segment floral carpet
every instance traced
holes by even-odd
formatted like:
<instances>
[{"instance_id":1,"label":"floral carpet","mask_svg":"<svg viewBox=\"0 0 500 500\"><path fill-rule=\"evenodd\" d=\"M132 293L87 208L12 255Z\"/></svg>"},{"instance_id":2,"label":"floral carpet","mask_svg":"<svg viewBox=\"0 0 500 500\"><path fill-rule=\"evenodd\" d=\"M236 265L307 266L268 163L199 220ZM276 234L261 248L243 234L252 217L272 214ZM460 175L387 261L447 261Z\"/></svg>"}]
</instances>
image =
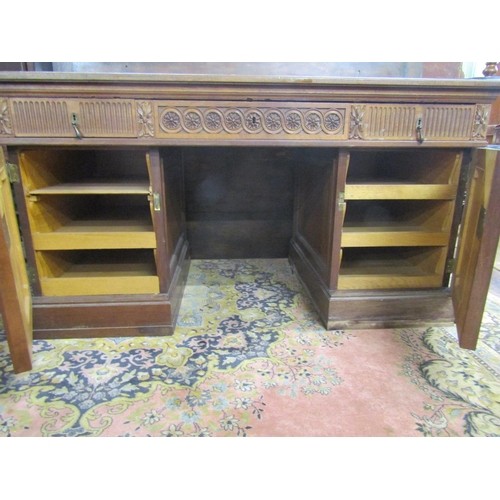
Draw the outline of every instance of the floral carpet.
<instances>
[{"instance_id":1,"label":"floral carpet","mask_svg":"<svg viewBox=\"0 0 500 500\"><path fill-rule=\"evenodd\" d=\"M286 260L193 260L174 336L104 339L34 340L34 366L31 372L14 375L4 333L0 337L0 436L407 436L500 436L500 303L491 298L484 317L480 343L476 352L459 349L453 327L371 330L325 331Z\"/></svg>"}]
</instances>

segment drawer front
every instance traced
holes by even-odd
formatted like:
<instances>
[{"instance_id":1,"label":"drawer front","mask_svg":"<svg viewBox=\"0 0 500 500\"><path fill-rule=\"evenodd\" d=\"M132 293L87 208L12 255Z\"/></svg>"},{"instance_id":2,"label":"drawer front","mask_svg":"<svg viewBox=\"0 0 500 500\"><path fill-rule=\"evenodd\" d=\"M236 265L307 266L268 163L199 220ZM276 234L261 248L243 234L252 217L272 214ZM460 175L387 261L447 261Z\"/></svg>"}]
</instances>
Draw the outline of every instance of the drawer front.
<instances>
[{"instance_id":1,"label":"drawer front","mask_svg":"<svg viewBox=\"0 0 500 500\"><path fill-rule=\"evenodd\" d=\"M0 134L19 137L60 138L108 138L222 140L249 140L348 141L354 143L369 141L439 142L448 141L484 142L486 137L490 105L392 104L334 103L294 103L199 101L143 101L131 99L103 99L14 98L0 100Z\"/></svg>"},{"instance_id":2,"label":"drawer front","mask_svg":"<svg viewBox=\"0 0 500 500\"><path fill-rule=\"evenodd\" d=\"M137 120L134 100L94 100L34 99L11 99L13 129L15 137L62 137L75 138L78 132L82 138L89 137L137 137Z\"/></svg>"},{"instance_id":3,"label":"drawer front","mask_svg":"<svg viewBox=\"0 0 500 500\"><path fill-rule=\"evenodd\" d=\"M157 103L156 113L158 117L156 131L157 137L182 138L199 138L232 140L237 139L262 139L277 140L281 139L304 140L345 140L347 136L346 118L349 112L347 104L317 103L282 103L252 102L252 103L177 101Z\"/></svg>"},{"instance_id":4,"label":"drawer front","mask_svg":"<svg viewBox=\"0 0 500 500\"><path fill-rule=\"evenodd\" d=\"M415 105L381 104L354 104L351 108L349 139L356 140L407 141L423 142L428 141L484 141L486 137L486 131L488 120L489 106L461 105Z\"/></svg>"}]
</instances>

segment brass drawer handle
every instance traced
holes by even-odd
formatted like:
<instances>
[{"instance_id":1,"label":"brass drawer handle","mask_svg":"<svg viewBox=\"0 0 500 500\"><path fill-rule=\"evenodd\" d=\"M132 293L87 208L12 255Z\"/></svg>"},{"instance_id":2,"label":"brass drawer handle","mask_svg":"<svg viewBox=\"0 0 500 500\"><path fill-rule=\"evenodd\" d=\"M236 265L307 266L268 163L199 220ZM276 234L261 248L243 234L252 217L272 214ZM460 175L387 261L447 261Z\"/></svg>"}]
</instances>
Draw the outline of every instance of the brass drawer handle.
<instances>
[{"instance_id":1,"label":"brass drawer handle","mask_svg":"<svg viewBox=\"0 0 500 500\"><path fill-rule=\"evenodd\" d=\"M72 113L71 121L71 125L72 125L77 139L82 139L83 137L80 130L78 126L77 114L76 113Z\"/></svg>"},{"instance_id":2,"label":"brass drawer handle","mask_svg":"<svg viewBox=\"0 0 500 500\"><path fill-rule=\"evenodd\" d=\"M417 120L416 125L416 136L417 142L421 144L422 143L424 142L423 131L423 121L421 117L420 116Z\"/></svg>"}]
</instances>

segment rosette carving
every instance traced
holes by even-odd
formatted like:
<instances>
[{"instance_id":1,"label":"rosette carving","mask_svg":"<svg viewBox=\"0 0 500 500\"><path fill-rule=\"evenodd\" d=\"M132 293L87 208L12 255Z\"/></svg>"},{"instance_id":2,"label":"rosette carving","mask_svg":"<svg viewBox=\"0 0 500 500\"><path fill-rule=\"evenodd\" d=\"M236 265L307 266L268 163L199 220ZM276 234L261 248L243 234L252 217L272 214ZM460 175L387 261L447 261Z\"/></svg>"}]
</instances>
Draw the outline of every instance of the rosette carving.
<instances>
[{"instance_id":1,"label":"rosette carving","mask_svg":"<svg viewBox=\"0 0 500 500\"><path fill-rule=\"evenodd\" d=\"M337 131L340 127L342 123L342 119L341 115L337 112L335 111L331 111L326 114L324 120L324 127L327 131L331 131L332 132Z\"/></svg>"},{"instance_id":2,"label":"rosette carving","mask_svg":"<svg viewBox=\"0 0 500 500\"><path fill-rule=\"evenodd\" d=\"M168 132L175 132L181 129L181 115L177 110L173 109L166 109L162 114L160 120L160 125L162 129Z\"/></svg>"},{"instance_id":3,"label":"rosette carving","mask_svg":"<svg viewBox=\"0 0 500 500\"><path fill-rule=\"evenodd\" d=\"M202 133L234 135L243 133L255 135L304 134L315 134L332 136L336 135L343 136L345 129L345 108L320 107L311 109L306 107L289 108L284 106L231 106L225 105L205 107L199 106L194 101L183 106L159 107L158 112L160 129L163 133L172 134L195 134Z\"/></svg>"},{"instance_id":4,"label":"rosette carving","mask_svg":"<svg viewBox=\"0 0 500 500\"><path fill-rule=\"evenodd\" d=\"M262 129L262 116L258 111L254 110L250 110L245 114L244 127L248 132L252 133L256 133Z\"/></svg>"},{"instance_id":5,"label":"rosette carving","mask_svg":"<svg viewBox=\"0 0 500 500\"><path fill-rule=\"evenodd\" d=\"M219 111L215 110L211 110L206 112L204 118L206 129L211 132L218 132L222 130L223 122L223 116Z\"/></svg>"},{"instance_id":6,"label":"rosette carving","mask_svg":"<svg viewBox=\"0 0 500 500\"><path fill-rule=\"evenodd\" d=\"M321 128L322 118L321 114L316 111L308 111L305 115L304 126L305 130L310 133L315 133L319 132Z\"/></svg>"},{"instance_id":7,"label":"rosette carving","mask_svg":"<svg viewBox=\"0 0 500 500\"><path fill-rule=\"evenodd\" d=\"M224 122L226 130L230 132L238 132L242 129L243 125L243 118L240 112L235 110L226 112Z\"/></svg>"},{"instance_id":8,"label":"rosette carving","mask_svg":"<svg viewBox=\"0 0 500 500\"><path fill-rule=\"evenodd\" d=\"M281 131L283 127L282 124L282 119L281 115L278 111L272 110L265 114L264 127L267 132L272 133L277 133Z\"/></svg>"},{"instance_id":9,"label":"rosette carving","mask_svg":"<svg viewBox=\"0 0 500 500\"><path fill-rule=\"evenodd\" d=\"M184 128L189 131L195 132L201 130L202 126L202 116L200 112L196 110L188 110L184 115Z\"/></svg>"},{"instance_id":10,"label":"rosette carving","mask_svg":"<svg viewBox=\"0 0 500 500\"><path fill-rule=\"evenodd\" d=\"M302 129L302 116L300 112L293 110L287 112L285 116L285 127L288 132L295 133Z\"/></svg>"}]
</instances>

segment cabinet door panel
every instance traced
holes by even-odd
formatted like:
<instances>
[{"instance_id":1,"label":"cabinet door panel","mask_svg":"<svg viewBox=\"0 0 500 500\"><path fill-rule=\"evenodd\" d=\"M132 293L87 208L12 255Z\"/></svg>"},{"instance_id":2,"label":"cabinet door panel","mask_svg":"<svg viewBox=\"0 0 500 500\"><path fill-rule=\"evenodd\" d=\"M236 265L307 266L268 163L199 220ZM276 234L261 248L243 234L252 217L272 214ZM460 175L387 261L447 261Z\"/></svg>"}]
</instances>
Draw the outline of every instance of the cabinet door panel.
<instances>
[{"instance_id":1,"label":"cabinet door panel","mask_svg":"<svg viewBox=\"0 0 500 500\"><path fill-rule=\"evenodd\" d=\"M16 374L32 369L31 354L32 330L32 318L31 297L28 278L9 181L6 170L3 152L0 148L0 280L1 284L0 291L0 302L2 317L5 327L9 349Z\"/></svg>"},{"instance_id":2,"label":"cabinet door panel","mask_svg":"<svg viewBox=\"0 0 500 500\"><path fill-rule=\"evenodd\" d=\"M492 272L493 264L498 244L500 232L500 196L500 151L498 147L480 148L475 155L472 175L469 187L469 193L463 219L458 249L456 269L452 280L453 302L460 346L469 349L475 349L477 342Z\"/></svg>"}]
</instances>

